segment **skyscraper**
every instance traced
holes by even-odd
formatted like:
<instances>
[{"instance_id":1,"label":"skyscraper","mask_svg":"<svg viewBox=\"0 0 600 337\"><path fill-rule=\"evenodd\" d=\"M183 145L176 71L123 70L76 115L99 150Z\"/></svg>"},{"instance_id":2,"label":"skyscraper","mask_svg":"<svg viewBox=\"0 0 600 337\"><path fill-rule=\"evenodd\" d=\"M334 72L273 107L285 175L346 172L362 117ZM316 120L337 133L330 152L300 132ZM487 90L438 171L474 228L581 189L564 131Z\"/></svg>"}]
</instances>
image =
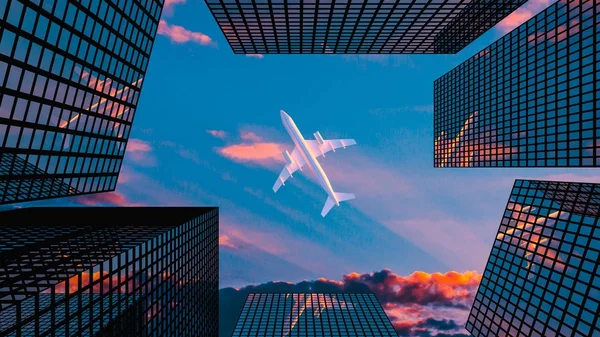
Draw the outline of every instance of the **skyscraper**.
<instances>
[{"instance_id":1,"label":"skyscraper","mask_svg":"<svg viewBox=\"0 0 600 337\"><path fill-rule=\"evenodd\" d=\"M563 336L600 336L600 320L598 313L600 296L600 184L563 182L516 180L489 257L466 327L475 337L500 336L536 336L540 337Z\"/></svg>"},{"instance_id":2,"label":"skyscraper","mask_svg":"<svg viewBox=\"0 0 600 337\"><path fill-rule=\"evenodd\" d=\"M116 208L81 207L59 208L29 208L0 212L0 335L7 336L218 336L218 209L197 207L150 208L146 207Z\"/></svg>"},{"instance_id":3,"label":"skyscraper","mask_svg":"<svg viewBox=\"0 0 600 337\"><path fill-rule=\"evenodd\" d=\"M400 1L373 0L357 1L337 0L316 2L299 0L283 1L257 0L244 1L224 0L205 0L228 41L234 53L249 54L326 54L330 53L343 54L453 54L459 51L524 3L526 0L509 1L505 0L474 0L434 1L430 0Z\"/></svg>"},{"instance_id":4,"label":"skyscraper","mask_svg":"<svg viewBox=\"0 0 600 337\"><path fill-rule=\"evenodd\" d=\"M261 336L265 337L298 336L308 336L312 337L325 336L377 336L396 337L397 335L389 319L384 312L374 294L370 293L313 293L309 294L297 293L261 293L248 295L233 335L235 337Z\"/></svg>"},{"instance_id":5,"label":"skyscraper","mask_svg":"<svg viewBox=\"0 0 600 337\"><path fill-rule=\"evenodd\" d=\"M115 190L116 184L142 86L162 9L162 0L41 1L9 0L0 2L0 204Z\"/></svg>"},{"instance_id":6,"label":"skyscraper","mask_svg":"<svg viewBox=\"0 0 600 337\"><path fill-rule=\"evenodd\" d=\"M599 2L591 0L559 0L548 8L435 81L434 90L434 167L600 167L600 120L597 94L600 89L600 78L596 75L599 71L600 29L597 23L600 17Z\"/></svg>"}]
</instances>

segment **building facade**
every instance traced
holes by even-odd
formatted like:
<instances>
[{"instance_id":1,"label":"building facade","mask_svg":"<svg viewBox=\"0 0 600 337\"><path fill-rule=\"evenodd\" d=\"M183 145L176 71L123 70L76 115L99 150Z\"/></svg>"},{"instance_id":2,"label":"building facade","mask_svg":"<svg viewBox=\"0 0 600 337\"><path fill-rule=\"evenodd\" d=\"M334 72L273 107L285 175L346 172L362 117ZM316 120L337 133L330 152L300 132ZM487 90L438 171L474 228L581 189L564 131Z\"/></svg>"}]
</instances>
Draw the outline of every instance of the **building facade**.
<instances>
[{"instance_id":1,"label":"building facade","mask_svg":"<svg viewBox=\"0 0 600 337\"><path fill-rule=\"evenodd\" d=\"M218 208L172 207L159 208L137 207L55 207L51 208L27 208L0 212L0 336L149 336L218 336Z\"/></svg>"},{"instance_id":2,"label":"building facade","mask_svg":"<svg viewBox=\"0 0 600 337\"><path fill-rule=\"evenodd\" d=\"M114 190L116 185L158 25L163 4L161 0L42 1L8 0L0 2L0 204L10 203Z\"/></svg>"},{"instance_id":3,"label":"building facade","mask_svg":"<svg viewBox=\"0 0 600 337\"><path fill-rule=\"evenodd\" d=\"M241 2L233 0L205 0L228 41L234 53L247 54L455 54L527 1L525 0L476 0L434 1L430 0L400 1L373 0L357 1L337 0L317 2L296 0L286 1L254 0Z\"/></svg>"},{"instance_id":4,"label":"building facade","mask_svg":"<svg viewBox=\"0 0 600 337\"><path fill-rule=\"evenodd\" d=\"M600 51L599 2L591 0L559 0L548 8L435 81L434 88L434 167L600 167L600 124L598 92L600 88L600 79L596 74L600 71L598 55Z\"/></svg>"},{"instance_id":5,"label":"building facade","mask_svg":"<svg viewBox=\"0 0 600 337\"><path fill-rule=\"evenodd\" d=\"M475 337L518 336L547 337L562 336L575 337L600 336L600 318L597 311L600 305L600 184L563 182L516 180L496 237L465 328Z\"/></svg>"},{"instance_id":6,"label":"building facade","mask_svg":"<svg viewBox=\"0 0 600 337\"><path fill-rule=\"evenodd\" d=\"M369 293L251 293L247 298L232 337L246 337L261 336L265 337L300 336L308 337L327 336L376 336L397 337L397 334L374 294Z\"/></svg>"}]
</instances>

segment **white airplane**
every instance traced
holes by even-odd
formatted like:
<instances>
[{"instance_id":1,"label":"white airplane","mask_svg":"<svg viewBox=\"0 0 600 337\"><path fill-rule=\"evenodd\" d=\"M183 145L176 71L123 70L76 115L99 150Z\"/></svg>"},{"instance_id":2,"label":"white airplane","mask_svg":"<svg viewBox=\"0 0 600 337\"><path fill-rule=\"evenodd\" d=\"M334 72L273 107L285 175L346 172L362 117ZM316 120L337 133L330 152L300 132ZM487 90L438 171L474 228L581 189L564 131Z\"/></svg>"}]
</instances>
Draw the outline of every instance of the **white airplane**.
<instances>
[{"instance_id":1,"label":"white airplane","mask_svg":"<svg viewBox=\"0 0 600 337\"><path fill-rule=\"evenodd\" d=\"M314 171L321 186L327 192L328 197L321 214L324 218L334 205L339 206L339 202L354 199L356 195L348 193L340 193L334 191L328 178L317 160L318 155L325 157L325 153L332 151L341 147L345 148L348 146L355 145L356 141L352 139L338 139L324 140L318 131L314 133L315 140L305 140L292 119L285 111L281 110L280 112L283 124L294 143L295 147L291 154L286 150L283 154L287 162L286 166L283 169L273 187L274 192L277 192L289 177L293 177L292 174L306 165Z\"/></svg>"}]
</instances>

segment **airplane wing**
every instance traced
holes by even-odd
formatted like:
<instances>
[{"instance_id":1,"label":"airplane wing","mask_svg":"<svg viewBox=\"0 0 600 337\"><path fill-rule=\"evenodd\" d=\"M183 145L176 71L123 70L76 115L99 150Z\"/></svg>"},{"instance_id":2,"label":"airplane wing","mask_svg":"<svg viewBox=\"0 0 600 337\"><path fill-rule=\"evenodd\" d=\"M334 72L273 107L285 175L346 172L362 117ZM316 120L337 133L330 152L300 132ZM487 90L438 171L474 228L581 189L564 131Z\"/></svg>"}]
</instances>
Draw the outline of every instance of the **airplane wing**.
<instances>
[{"instance_id":1,"label":"airplane wing","mask_svg":"<svg viewBox=\"0 0 600 337\"><path fill-rule=\"evenodd\" d=\"M320 138L320 134L318 138L322 141L314 140L306 140L306 142L311 149L312 153L317 157L323 156L324 157L326 153L330 151L334 151L339 148L346 148L347 146L356 145L356 141L353 139L331 139L327 140Z\"/></svg>"},{"instance_id":2,"label":"airplane wing","mask_svg":"<svg viewBox=\"0 0 600 337\"><path fill-rule=\"evenodd\" d=\"M274 192L277 192L280 187L285 185L285 181L289 178L292 177L293 173L302 168L306 163L304 159L297 148L294 149L291 154L292 162L287 164L282 170L278 178L273 187Z\"/></svg>"}]
</instances>

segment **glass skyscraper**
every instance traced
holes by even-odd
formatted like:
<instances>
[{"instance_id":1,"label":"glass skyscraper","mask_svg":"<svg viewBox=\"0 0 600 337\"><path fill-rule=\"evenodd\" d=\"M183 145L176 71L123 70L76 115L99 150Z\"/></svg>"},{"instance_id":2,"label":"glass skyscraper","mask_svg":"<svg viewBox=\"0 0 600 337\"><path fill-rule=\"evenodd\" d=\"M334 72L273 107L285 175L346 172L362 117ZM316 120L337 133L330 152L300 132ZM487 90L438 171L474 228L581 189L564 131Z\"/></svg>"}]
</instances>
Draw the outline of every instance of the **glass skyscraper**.
<instances>
[{"instance_id":1,"label":"glass skyscraper","mask_svg":"<svg viewBox=\"0 0 600 337\"><path fill-rule=\"evenodd\" d=\"M598 94L600 90L599 64L600 44L600 2L592 0L560 0L435 81L434 88L434 167L600 167L600 122Z\"/></svg>"},{"instance_id":2,"label":"glass skyscraper","mask_svg":"<svg viewBox=\"0 0 600 337\"><path fill-rule=\"evenodd\" d=\"M463 0L441 1L425 0L403 1L372 0L356 1L339 0L323 1L304 1L298 0L282 1L260 0L239 1L229 0L205 0L228 41L234 53L249 54L371 54L454 54L462 49L524 3L527 0Z\"/></svg>"},{"instance_id":3,"label":"glass skyscraper","mask_svg":"<svg viewBox=\"0 0 600 337\"><path fill-rule=\"evenodd\" d=\"M600 302L600 184L563 182L516 180L491 251L466 327L475 337L519 336L546 337L562 336L579 337L600 336L600 317L598 313Z\"/></svg>"},{"instance_id":4,"label":"glass skyscraper","mask_svg":"<svg viewBox=\"0 0 600 337\"><path fill-rule=\"evenodd\" d=\"M7 0L0 2L0 204L115 190L116 185L163 6L162 0L62 0L46 1Z\"/></svg>"},{"instance_id":5,"label":"glass skyscraper","mask_svg":"<svg viewBox=\"0 0 600 337\"><path fill-rule=\"evenodd\" d=\"M218 337L218 208L172 207L159 208L137 207L59 207L55 208L27 208L0 212L0 336L113 336L117 337L158 336L199 336Z\"/></svg>"},{"instance_id":6,"label":"glass skyscraper","mask_svg":"<svg viewBox=\"0 0 600 337\"><path fill-rule=\"evenodd\" d=\"M251 293L247 298L232 337L283 337L302 336L306 337L329 336L376 336L397 337L397 334L374 294L369 293Z\"/></svg>"}]
</instances>

